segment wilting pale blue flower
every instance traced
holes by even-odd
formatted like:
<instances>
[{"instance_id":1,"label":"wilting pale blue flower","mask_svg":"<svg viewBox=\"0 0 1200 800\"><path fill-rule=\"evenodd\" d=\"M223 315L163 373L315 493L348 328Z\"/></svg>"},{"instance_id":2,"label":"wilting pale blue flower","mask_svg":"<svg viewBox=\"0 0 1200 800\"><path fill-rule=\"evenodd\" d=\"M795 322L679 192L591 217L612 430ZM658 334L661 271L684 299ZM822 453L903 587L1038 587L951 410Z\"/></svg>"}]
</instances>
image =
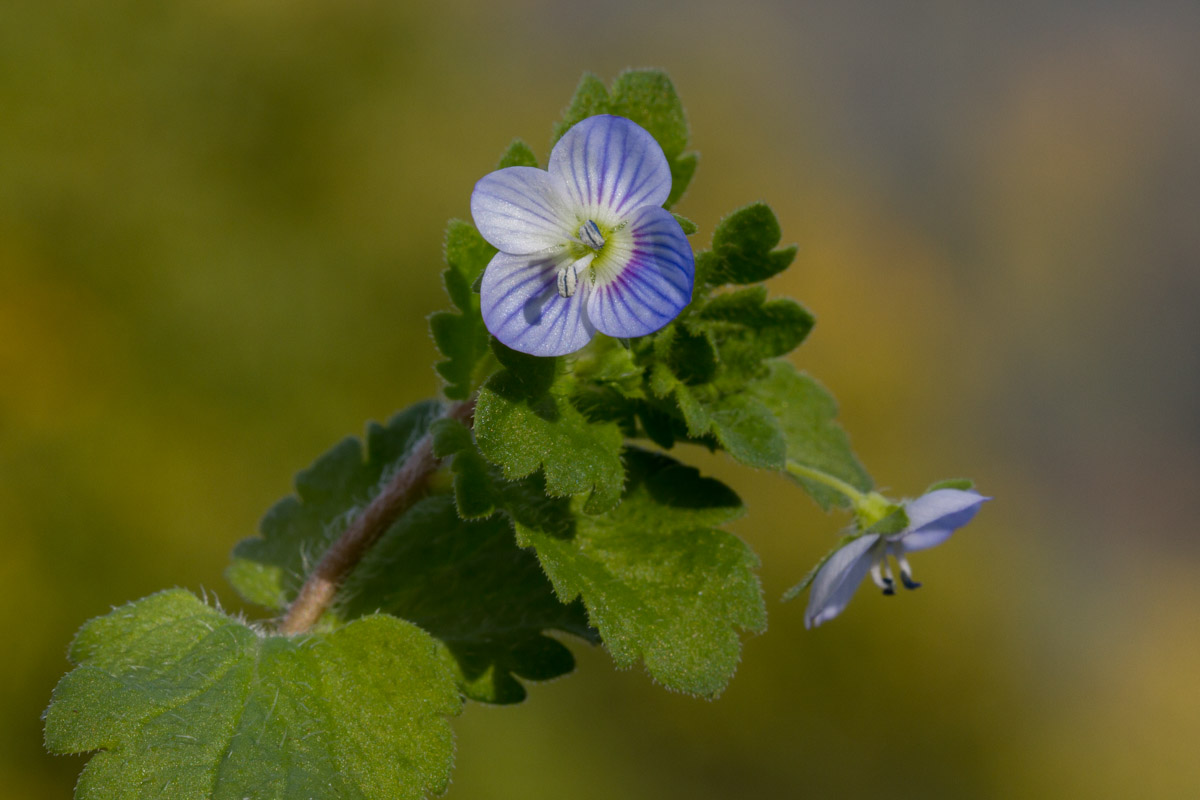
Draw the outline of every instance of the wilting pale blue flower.
<instances>
[{"instance_id":1,"label":"wilting pale blue flower","mask_svg":"<svg viewBox=\"0 0 1200 800\"><path fill-rule=\"evenodd\" d=\"M604 114L585 119L570 129L553 148L547 170L512 166L487 175L476 184L471 199L472 216L482 236L500 251L489 263L481 284L481 310L488 331L510 348L542 357L573 353L589 342L597 330L613 337L638 337L657 331L675 317L691 299L695 260L679 222L662 206L669 196L672 181L668 163L656 139L630 120Z\"/></svg>"},{"instance_id":2,"label":"wilting pale blue flower","mask_svg":"<svg viewBox=\"0 0 1200 800\"><path fill-rule=\"evenodd\" d=\"M835 617L844 609L868 572L886 595L894 594L894 581L888 559L893 557L898 564L902 584L910 590L922 585L914 581L907 554L939 545L973 518L982 503L990 499L975 492L952 489L938 489L908 503L905 508L909 523L905 529L895 534L866 534L853 539L833 553L820 568L812 582L805 617L805 627L814 627Z\"/></svg>"}]
</instances>

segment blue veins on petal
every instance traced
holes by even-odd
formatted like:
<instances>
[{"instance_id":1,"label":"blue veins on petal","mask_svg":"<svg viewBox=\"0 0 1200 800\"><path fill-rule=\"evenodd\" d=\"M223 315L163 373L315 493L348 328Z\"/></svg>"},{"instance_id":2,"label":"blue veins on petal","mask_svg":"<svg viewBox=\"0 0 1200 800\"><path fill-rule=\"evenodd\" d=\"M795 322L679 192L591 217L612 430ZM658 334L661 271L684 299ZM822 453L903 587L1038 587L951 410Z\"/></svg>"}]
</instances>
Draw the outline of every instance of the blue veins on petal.
<instances>
[{"instance_id":1,"label":"blue veins on petal","mask_svg":"<svg viewBox=\"0 0 1200 800\"><path fill-rule=\"evenodd\" d=\"M662 207L672 187L669 167L660 146L650 134L629 120L607 114L582 120L560 139L551 154L547 171L526 167L511 167L489 174L477 183L471 199L472 216L482 236L500 251L489 263L481 287L481 309L488 330L510 348L540 356L562 355L581 349L597 332L624 338L647 335L663 327L690 302L694 276L694 256L679 223Z\"/></svg>"},{"instance_id":2,"label":"blue veins on petal","mask_svg":"<svg viewBox=\"0 0 1200 800\"><path fill-rule=\"evenodd\" d=\"M566 187L567 200L584 215L603 224L643 206L662 206L669 196L672 183L669 166L661 148L653 136L630 120L610 115L600 115L585 119L570 129L553 148L548 164L548 173Z\"/></svg>"},{"instance_id":3,"label":"blue veins on petal","mask_svg":"<svg viewBox=\"0 0 1200 800\"><path fill-rule=\"evenodd\" d=\"M521 256L499 253L492 260L484 274L481 287L481 308L487 328L499 340L512 349L538 356L552 356L572 352L585 346L594 336L595 328L582 310L591 290L587 280L580 281L575 292L569 297L562 297L557 289L558 276L563 268L571 268L574 262L560 254Z\"/></svg>"},{"instance_id":4,"label":"blue veins on petal","mask_svg":"<svg viewBox=\"0 0 1200 800\"><path fill-rule=\"evenodd\" d=\"M503 252L516 255L533 254L559 245L574 232L572 211L563 200L563 190L546 171L530 167L511 167L488 174L477 183L471 197L471 212L477 228L486 240Z\"/></svg>"},{"instance_id":5,"label":"blue veins on petal","mask_svg":"<svg viewBox=\"0 0 1200 800\"><path fill-rule=\"evenodd\" d=\"M905 507L910 525L898 533L889 535L867 534L855 538L833 553L820 568L813 580L805 615L805 627L812 628L832 619L842 612L865 577L870 574L874 583L887 595L895 595L895 582L888 559L894 559L898 567L902 585L909 590L922 586L914 578L906 554L941 544L973 518L982 504L991 499L972 491L940 489L909 502Z\"/></svg>"},{"instance_id":6,"label":"blue veins on petal","mask_svg":"<svg viewBox=\"0 0 1200 800\"><path fill-rule=\"evenodd\" d=\"M626 228L611 235L604 259L593 262L596 275L595 289L588 301L587 311L596 328L607 335L626 338L646 335L660 329L678 314L691 298L694 263L692 252L679 224L670 213L659 207L645 206L633 212Z\"/></svg>"}]
</instances>

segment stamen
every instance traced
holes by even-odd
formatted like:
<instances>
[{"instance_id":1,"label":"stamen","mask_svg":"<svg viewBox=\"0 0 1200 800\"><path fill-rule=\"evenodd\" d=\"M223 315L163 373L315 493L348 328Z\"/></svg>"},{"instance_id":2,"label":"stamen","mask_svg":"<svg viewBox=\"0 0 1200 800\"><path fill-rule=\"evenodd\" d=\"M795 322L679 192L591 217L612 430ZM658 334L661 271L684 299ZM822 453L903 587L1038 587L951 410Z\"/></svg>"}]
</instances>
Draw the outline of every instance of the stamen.
<instances>
[{"instance_id":1,"label":"stamen","mask_svg":"<svg viewBox=\"0 0 1200 800\"><path fill-rule=\"evenodd\" d=\"M890 593L894 593L894 585L892 580L883 576L880 562L876 561L871 568L871 575L872 579L877 586L884 590L885 594Z\"/></svg>"},{"instance_id":2,"label":"stamen","mask_svg":"<svg viewBox=\"0 0 1200 800\"><path fill-rule=\"evenodd\" d=\"M595 250L599 250L605 245L605 241L596 223L589 219L579 228L578 233L579 239L587 246Z\"/></svg>"},{"instance_id":3,"label":"stamen","mask_svg":"<svg viewBox=\"0 0 1200 800\"><path fill-rule=\"evenodd\" d=\"M577 282L578 278L576 270L576 265L573 263L559 268L557 275L557 291L561 298L568 298L574 295L577 289Z\"/></svg>"},{"instance_id":4,"label":"stamen","mask_svg":"<svg viewBox=\"0 0 1200 800\"><path fill-rule=\"evenodd\" d=\"M912 590L920 587L922 584L913 580L911 567L903 554L898 554L896 558L900 568L902 582L906 589Z\"/></svg>"},{"instance_id":5,"label":"stamen","mask_svg":"<svg viewBox=\"0 0 1200 800\"><path fill-rule=\"evenodd\" d=\"M895 590L894 581L890 565L887 559L886 551L881 555L873 568L878 569L881 565L883 573L881 586L883 587L883 594L886 596L891 596L895 594Z\"/></svg>"}]
</instances>

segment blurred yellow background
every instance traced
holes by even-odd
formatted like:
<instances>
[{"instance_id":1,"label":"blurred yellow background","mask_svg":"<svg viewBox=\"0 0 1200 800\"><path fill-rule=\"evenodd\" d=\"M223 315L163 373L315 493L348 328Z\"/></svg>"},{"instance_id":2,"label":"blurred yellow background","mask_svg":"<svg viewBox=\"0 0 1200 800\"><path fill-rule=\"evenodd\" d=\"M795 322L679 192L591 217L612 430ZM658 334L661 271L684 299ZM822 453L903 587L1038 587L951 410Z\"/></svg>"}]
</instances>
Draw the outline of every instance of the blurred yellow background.
<instances>
[{"instance_id":1,"label":"blurred yellow background","mask_svg":"<svg viewBox=\"0 0 1200 800\"><path fill-rule=\"evenodd\" d=\"M576 675L535 689L522 707L468 707L456 724L459 758L449 798L1200 797L1200 550L1187 498L1200 479L1200 101L1200 7L1188 2L793 4L784 0L673 3L449 2L109 2L9 3L0 30L0 622L0 785L6 798L66 798L84 759L45 756L39 722L75 628L112 607L170 585L208 590L238 608L221 576L229 551L307 463L341 437L437 391L425 315L445 305L439 285L441 230L515 135L546 157L550 126L585 69L608 80L627 65L669 70L687 106L702 167L678 211L699 223L698 248L723 214L754 199L771 202L801 257L771 288L802 300L820 322L795 359L835 391L858 451L881 485L910 496L935 479L967 474L996 499L948 545L915 560L921 591L886 600L866 588L838 621L806 633L802 605L777 599L829 547L844 519L824 516L786 482L692 453L746 496L752 512L736 529L762 554L771 630L746 642L740 674L717 703L671 695L581 646Z\"/></svg>"}]
</instances>

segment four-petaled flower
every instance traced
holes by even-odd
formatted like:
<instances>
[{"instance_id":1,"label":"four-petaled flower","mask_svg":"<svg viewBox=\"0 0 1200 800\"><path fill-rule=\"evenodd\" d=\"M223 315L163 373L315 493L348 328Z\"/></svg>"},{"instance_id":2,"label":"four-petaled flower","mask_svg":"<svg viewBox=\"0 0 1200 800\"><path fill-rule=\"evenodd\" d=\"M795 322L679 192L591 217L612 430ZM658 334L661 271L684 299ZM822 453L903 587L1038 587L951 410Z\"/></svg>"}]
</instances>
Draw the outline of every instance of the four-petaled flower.
<instances>
[{"instance_id":1,"label":"four-petaled flower","mask_svg":"<svg viewBox=\"0 0 1200 800\"><path fill-rule=\"evenodd\" d=\"M669 196L672 182L669 166L660 146L649 133L628 119L607 115L589 117L572 127L553 148L546 170L529 167L510 167L488 174L475 185L471 200L472 216L481 235L500 251L488 265L481 284L481 311L488 330L509 348L539 356L556 356L580 350L598 331L614 337L640 337L662 328L691 301L695 259L679 222L662 206Z\"/></svg>"},{"instance_id":2,"label":"four-petaled flower","mask_svg":"<svg viewBox=\"0 0 1200 800\"><path fill-rule=\"evenodd\" d=\"M953 532L971 520L983 502L990 499L975 492L952 489L937 489L905 505L908 526L898 533L887 535L872 533L857 537L834 552L820 568L812 582L805 618L806 627L814 627L835 617L846 607L862 580L870 572L874 581L886 595L894 594L894 582L887 558L892 556L898 563L902 584L910 590L920 586L913 578L906 554L936 546L947 540Z\"/></svg>"}]
</instances>

